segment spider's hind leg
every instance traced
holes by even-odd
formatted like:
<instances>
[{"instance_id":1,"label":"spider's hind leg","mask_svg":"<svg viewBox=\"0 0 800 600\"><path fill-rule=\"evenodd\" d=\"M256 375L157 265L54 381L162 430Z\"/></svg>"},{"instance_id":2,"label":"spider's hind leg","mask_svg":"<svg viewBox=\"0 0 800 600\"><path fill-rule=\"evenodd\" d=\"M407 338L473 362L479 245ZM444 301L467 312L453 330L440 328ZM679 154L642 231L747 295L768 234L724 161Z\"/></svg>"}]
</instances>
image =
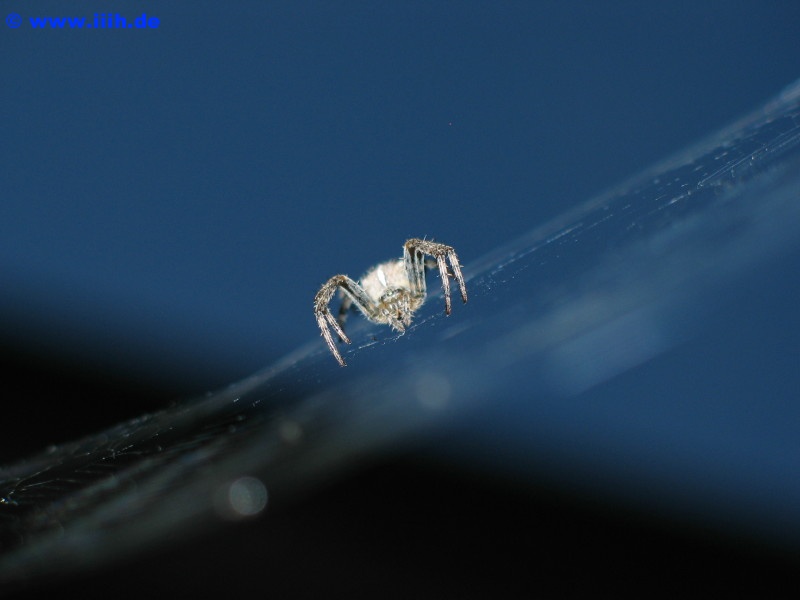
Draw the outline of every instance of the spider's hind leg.
<instances>
[{"instance_id":1,"label":"spider's hind leg","mask_svg":"<svg viewBox=\"0 0 800 600\"><path fill-rule=\"evenodd\" d=\"M344 326L353 303L352 299L346 294L342 294L343 298L336 319L343 331Z\"/></svg>"},{"instance_id":2,"label":"spider's hind leg","mask_svg":"<svg viewBox=\"0 0 800 600\"><path fill-rule=\"evenodd\" d=\"M450 246L431 241L414 238L407 241L404 246L404 256L408 275L411 286L425 294L424 267L433 261L424 260L424 254L432 256L436 261L440 274L445 301L445 312L448 316L451 312L450 286L447 262L448 260L452 269L452 275L457 281L463 302L467 302L467 294L465 282L460 268L460 264L454 249Z\"/></svg>"}]
</instances>

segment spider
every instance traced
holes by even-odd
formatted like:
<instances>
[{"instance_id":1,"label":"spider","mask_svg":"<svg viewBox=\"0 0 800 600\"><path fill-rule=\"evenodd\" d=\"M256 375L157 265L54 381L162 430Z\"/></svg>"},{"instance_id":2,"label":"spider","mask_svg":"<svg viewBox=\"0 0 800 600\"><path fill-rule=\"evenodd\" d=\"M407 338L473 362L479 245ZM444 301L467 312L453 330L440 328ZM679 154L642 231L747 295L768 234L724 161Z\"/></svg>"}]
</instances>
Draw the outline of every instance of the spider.
<instances>
[{"instance_id":1,"label":"spider","mask_svg":"<svg viewBox=\"0 0 800 600\"><path fill-rule=\"evenodd\" d=\"M377 265L368 270L358 282L345 275L337 275L329 279L316 294L314 301L314 313L322 335L332 353L342 367L346 364L337 348L330 330L332 328L341 340L349 344L350 340L345 334L343 328L349 308L354 304L368 320L380 324L388 324L401 333L410 325L412 315L423 303L426 297L425 269L438 265L444 294L446 316L451 313L450 283L448 277L456 277L463 302L467 303L467 292L459 261L453 248L444 244L414 238L406 241L402 258L390 260ZM341 289L343 300L336 320L331 313L329 304L337 290ZM431 255L435 260L424 260L425 255ZM452 274L447 271L447 259L452 269Z\"/></svg>"}]
</instances>

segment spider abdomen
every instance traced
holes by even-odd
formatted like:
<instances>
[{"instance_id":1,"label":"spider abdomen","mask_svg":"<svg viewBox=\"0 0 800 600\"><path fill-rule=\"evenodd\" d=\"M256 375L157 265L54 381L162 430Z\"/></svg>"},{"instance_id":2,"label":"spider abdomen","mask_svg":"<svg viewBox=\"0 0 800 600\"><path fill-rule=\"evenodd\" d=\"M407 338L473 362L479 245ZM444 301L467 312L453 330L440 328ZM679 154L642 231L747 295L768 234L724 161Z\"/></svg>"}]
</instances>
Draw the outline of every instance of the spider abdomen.
<instances>
[{"instance_id":1,"label":"spider abdomen","mask_svg":"<svg viewBox=\"0 0 800 600\"><path fill-rule=\"evenodd\" d=\"M375 266L365 273L359 282L364 290L373 300L378 301L385 293L389 288L404 289L410 292L411 288L403 260L399 259L385 262Z\"/></svg>"}]
</instances>

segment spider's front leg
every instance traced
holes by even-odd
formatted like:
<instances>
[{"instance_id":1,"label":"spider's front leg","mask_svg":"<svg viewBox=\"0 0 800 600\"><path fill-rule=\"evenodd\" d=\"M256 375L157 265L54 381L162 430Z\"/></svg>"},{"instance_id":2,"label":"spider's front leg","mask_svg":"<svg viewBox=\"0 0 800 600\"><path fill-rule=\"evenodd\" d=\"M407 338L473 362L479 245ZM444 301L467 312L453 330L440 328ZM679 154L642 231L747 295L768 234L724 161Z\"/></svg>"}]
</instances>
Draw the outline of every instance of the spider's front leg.
<instances>
[{"instance_id":1,"label":"spider's front leg","mask_svg":"<svg viewBox=\"0 0 800 600\"><path fill-rule=\"evenodd\" d=\"M421 296L425 295L426 291L425 274L424 270L425 264L424 256L428 254L436 259L440 273L445 301L445 312L448 316L451 312L450 284L447 263L448 259L454 276L458 283L463 302L467 303L467 293L465 283L457 256L453 248L447 245L430 241L414 238L407 241L404 246L404 261L408 278L413 292Z\"/></svg>"},{"instance_id":2,"label":"spider's front leg","mask_svg":"<svg viewBox=\"0 0 800 600\"><path fill-rule=\"evenodd\" d=\"M345 363L337 348L329 327L332 327L341 340L348 344L351 343L340 325L330 312L329 303L341 284L342 286L342 279L347 277L339 275L332 278L325 283L317 293L314 299L314 314L323 337L332 353L341 366L345 366Z\"/></svg>"},{"instance_id":3,"label":"spider's front leg","mask_svg":"<svg viewBox=\"0 0 800 600\"><path fill-rule=\"evenodd\" d=\"M338 350L330 330L331 327L343 342L350 344L351 342L344 332L343 327L347 308L354 302L367 316L375 313L375 305L360 285L345 275L336 275L328 280L320 289L314 298L314 314L323 337L332 353L341 366L347 366ZM338 319L334 318L330 311L329 304L338 289L342 289L346 297L343 303Z\"/></svg>"}]
</instances>

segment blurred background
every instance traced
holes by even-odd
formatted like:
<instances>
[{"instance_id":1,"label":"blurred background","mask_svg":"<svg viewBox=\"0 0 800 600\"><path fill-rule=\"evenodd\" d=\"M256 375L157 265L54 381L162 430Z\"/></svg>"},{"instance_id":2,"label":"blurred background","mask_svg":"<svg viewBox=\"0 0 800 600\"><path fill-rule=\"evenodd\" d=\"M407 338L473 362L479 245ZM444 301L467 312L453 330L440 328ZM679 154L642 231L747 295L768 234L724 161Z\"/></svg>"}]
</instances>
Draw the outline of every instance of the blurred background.
<instances>
[{"instance_id":1,"label":"blurred background","mask_svg":"<svg viewBox=\"0 0 800 600\"><path fill-rule=\"evenodd\" d=\"M800 5L795 2L681 2L658 5L636 2L235 2L28 2L6 0L0 36L3 69L0 224L0 346L4 416L0 422L0 463L14 460L245 377L318 336L310 303L321 282L340 271L356 277L376 262L398 255L406 238L425 236L454 245L465 265L753 110L798 77ZM666 578L682 567L722 577L741 569L772 579L792 578L797 563L783 550L734 544L703 531L625 511L546 483L529 482L524 489L456 468L439 469L421 452L361 473L286 509L285 518L218 538L209 550L219 565L227 548L256 543L275 572L274 590L314 593L344 579L354 592L375 592L413 570L420 585L438 580L433 566L421 570L400 558L410 552L454 575L465 565L446 556L472 539L554 551L540 575L545 588L593 565L633 564L644 552L670 569L644 574ZM185 589L198 560L212 560L205 550L183 548L178 555L147 557L102 581L105 589L132 573L152 573L159 585ZM144 13L159 26L145 29L32 28L30 18L120 14L130 21ZM508 581L528 565L527 554L501 550L506 566L494 572L477 558L470 569L488 568L486 581ZM465 597L451 578L429 597ZM660 364L642 386L650 390L673 371ZM537 513L537 526L516 534L515 525ZM401 489L437 489L425 498L400 494ZM236 560L239 577L261 566ZM645 393L622 384L614 396ZM5 15L21 14L22 26L10 27ZM402 516L390 525L380 517L387 511ZM420 549L418 539L429 535L437 540ZM360 583L344 574L355 564ZM320 579L301 585L311 569Z\"/></svg>"}]
</instances>

